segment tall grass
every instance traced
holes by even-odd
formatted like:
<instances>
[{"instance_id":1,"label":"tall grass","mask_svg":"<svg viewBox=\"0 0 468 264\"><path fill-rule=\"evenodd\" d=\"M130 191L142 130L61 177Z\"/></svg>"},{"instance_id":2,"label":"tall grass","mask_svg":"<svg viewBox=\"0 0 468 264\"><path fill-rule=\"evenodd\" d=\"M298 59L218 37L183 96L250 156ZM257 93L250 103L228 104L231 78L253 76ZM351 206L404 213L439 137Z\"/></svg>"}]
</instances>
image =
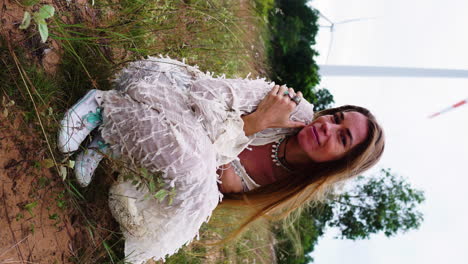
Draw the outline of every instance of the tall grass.
<instances>
[{"instance_id":1,"label":"tall grass","mask_svg":"<svg viewBox=\"0 0 468 264\"><path fill-rule=\"evenodd\" d=\"M84 45L95 52L94 56L102 63L112 64L117 70L122 63L146 56L163 54L175 58L186 58L189 64L198 64L203 70L231 76L239 75L244 76L250 72L257 73L264 65L262 59L263 54L257 54L264 49L264 42L248 34L263 34L257 25L264 23L263 19L255 14L255 10L247 8L243 10L232 1L179 1L161 1L123 0L116 3L103 1L96 4L95 11L99 17L98 21L83 20L75 24L70 24L63 21L56 21L52 33L53 38L60 41L68 52L72 54L76 52L75 45ZM85 67L85 61L77 62ZM243 17L238 17L239 13L243 13ZM80 61L80 55L75 58Z\"/></svg>"}]
</instances>

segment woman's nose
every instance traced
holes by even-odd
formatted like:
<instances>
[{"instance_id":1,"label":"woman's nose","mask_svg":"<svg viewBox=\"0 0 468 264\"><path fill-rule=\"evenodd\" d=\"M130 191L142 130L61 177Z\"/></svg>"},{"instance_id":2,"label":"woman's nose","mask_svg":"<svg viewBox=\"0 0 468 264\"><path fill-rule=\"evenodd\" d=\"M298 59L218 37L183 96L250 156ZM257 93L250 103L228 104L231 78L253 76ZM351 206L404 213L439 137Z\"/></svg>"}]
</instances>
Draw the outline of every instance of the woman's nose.
<instances>
[{"instance_id":1,"label":"woman's nose","mask_svg":"<svg viewBox=\"0 0 468 264\"><path fill-rule=\"evenodd\" d=\"M339 125L331 122L324 122L323 127L323 131L326 136L330 136L331 135L339 129Z\"/></svg>"}]
</instances>

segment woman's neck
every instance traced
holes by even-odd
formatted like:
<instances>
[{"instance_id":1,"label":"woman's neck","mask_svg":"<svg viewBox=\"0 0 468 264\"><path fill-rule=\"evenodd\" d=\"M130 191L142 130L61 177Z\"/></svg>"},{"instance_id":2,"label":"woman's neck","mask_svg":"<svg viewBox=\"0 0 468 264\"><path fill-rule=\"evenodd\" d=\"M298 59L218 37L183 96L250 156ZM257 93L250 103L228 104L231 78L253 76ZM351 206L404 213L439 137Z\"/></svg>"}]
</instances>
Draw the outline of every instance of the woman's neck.
<instances>
[{"instance_id":1,"label":"woman's neck","mask_svg":"<svg viewBox=\"0 0 468 264\"><path fill-rule=\"evenodd\" d=\"M284 156L284 158L288 164L293 167L290 169L294 169L302 166L306 164L310 163L310 159L306 154L301 148L299 144L297 139L297 135L292 135L282 143L279 147L278 154L280 154L280 158Z\"/></svg>"}]
</instances>

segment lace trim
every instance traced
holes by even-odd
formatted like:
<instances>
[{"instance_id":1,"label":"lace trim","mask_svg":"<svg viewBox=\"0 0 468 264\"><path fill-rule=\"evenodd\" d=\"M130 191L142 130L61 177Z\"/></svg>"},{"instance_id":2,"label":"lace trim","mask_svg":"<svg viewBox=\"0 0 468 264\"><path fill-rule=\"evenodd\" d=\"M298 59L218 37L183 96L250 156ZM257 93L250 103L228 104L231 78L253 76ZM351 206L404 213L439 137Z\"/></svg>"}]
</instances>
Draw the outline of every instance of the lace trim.
<instances>
[{"instance_id":1,"label":"lace trim","mask_svg":"<svg viewBox=\"0 0 468 264\"><path fill-rule=\"evenodd\" d=\"M244 193L245 192L247 192L256 188L261 187L261 185L257 184L247 173L245 169L239 160L233 160L231 163L234 169L236 174L240 177Z\"/></svg>"}]
</instances>

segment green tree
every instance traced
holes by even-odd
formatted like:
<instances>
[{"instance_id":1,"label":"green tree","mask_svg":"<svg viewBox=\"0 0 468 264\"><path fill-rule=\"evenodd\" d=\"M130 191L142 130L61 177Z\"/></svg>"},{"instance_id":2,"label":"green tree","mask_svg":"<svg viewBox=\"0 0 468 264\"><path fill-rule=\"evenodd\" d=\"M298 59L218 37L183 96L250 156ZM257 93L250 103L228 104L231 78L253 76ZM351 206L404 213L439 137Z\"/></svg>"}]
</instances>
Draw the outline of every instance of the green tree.
<instances>
[{"instance_id":1,"label":"green tree","mask_svg":"<svg viewBox=\"0 0 468 264\"><path fill-rule=\"evenodd\" d=\"M423 220L422 214L418 209L418 205L425 200L423 192L414 188L403 178L393 173L388 169L382 169L378 174L371 177L357 177L351 190L339 196L330 197L327 202L321 205L304 210L298 220L286 228L278 229L276 233L279 242L276 249L278 263L286 264L304 264L314 261L309 255L317 244L319 237L323 235L326 229L332 227L336 228L340 231L339 238L352 240L369 238L371 234L382 232L388 237L393 236L399 232L403 232L419 228ZM305 254L301 253L298 247L302 247Z\"/></svg>"},{"instance_id":2,"label":"green tree","mask_svg":"<svg viewBox=\"0 0 468 264\"><path fill-rule=\"evenodd\" d=\"M320 81L320 77L318 74L318 67L314 58L319 54L312 47L315 43L315 38L319 28L317 22L319 17L317 12L309 7L306 0L275 0L276 8L274 12L270 12L269 18L271 35L270 44L268 55L271 66L270 78L277 83L286 84L297 91L301 91L306 99L315 105L314 110L321 110L329 107L333 102L333 97L328 90L324 89L317 90L316 87Z\"/></svg>"},{"instance_id":3,"label":"green tree","mask_svg":"<svg viewBox=\"0 0 468 264\"><path fill-rule=\"evenodd\" d=\"M417 210L417 206L425 200L424 194L422 191L411 188L410 184L403 178L391 173L391 169L382 169L379 174L373 177L367 178L361 176L357 178L356 187L352 190L330 201L335 211L335 218L327 224L331 227L337 227L341 232L341 237L348 239L367 239L371 234L382 232L388 237L392 236L400 232L405 232L412 229L418 229L423 220L423 214Z\"/></svg>"}]
</instances>

